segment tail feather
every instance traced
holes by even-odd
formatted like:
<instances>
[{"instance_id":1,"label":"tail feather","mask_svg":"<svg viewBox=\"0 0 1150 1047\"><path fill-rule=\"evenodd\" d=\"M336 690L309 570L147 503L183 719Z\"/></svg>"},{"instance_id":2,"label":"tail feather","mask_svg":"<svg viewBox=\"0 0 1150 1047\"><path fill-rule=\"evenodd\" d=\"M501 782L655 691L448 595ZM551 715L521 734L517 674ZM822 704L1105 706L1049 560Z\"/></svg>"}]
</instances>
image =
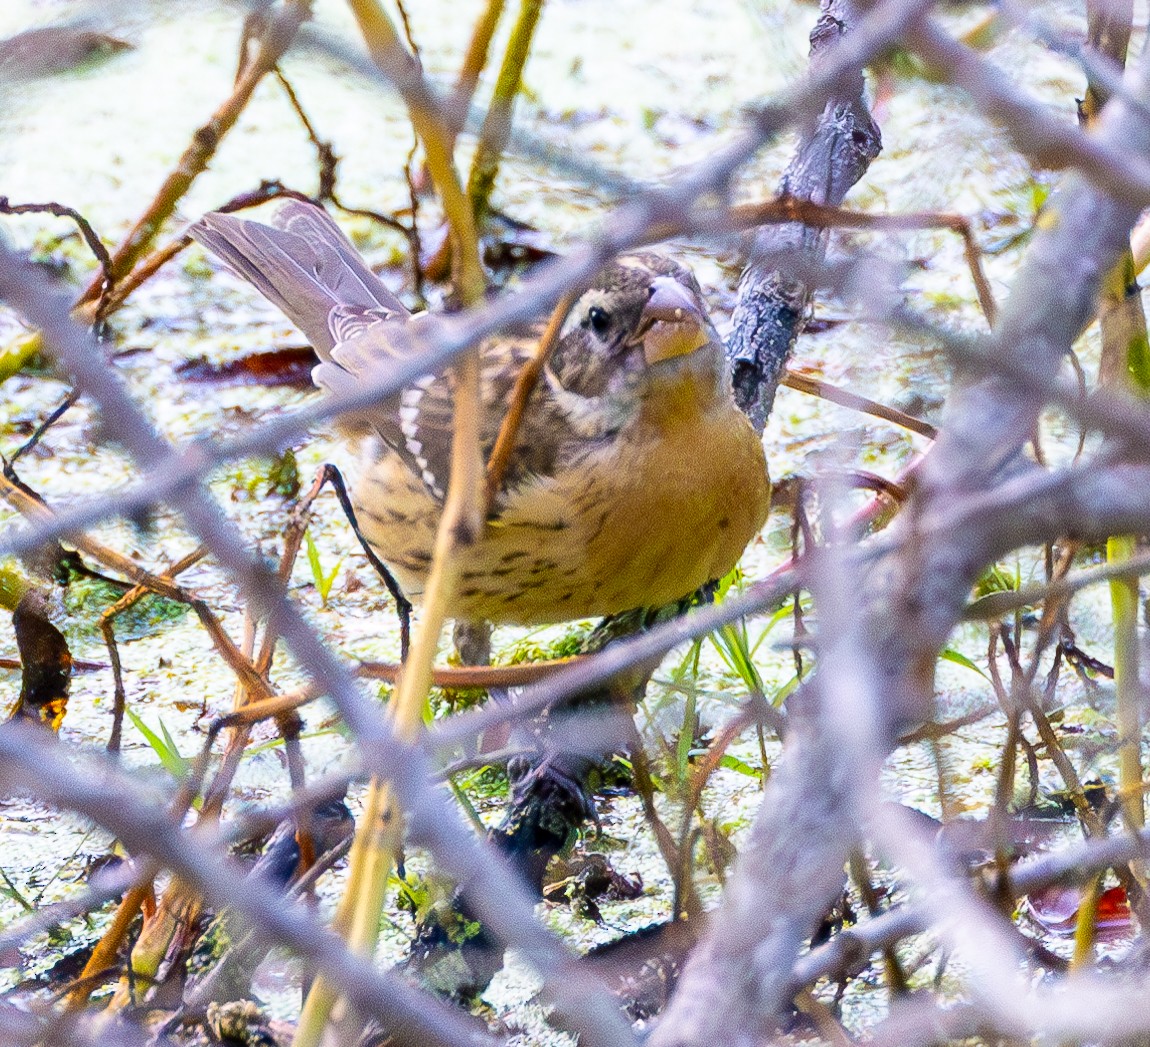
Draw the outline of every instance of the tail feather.
<instances>
[{"instance_id":1,"label":"tail feather","mask_svg":"<svg viewBox=\"0 0 1150 1047\"><path fill-rule=\"evenodd\" d=\"M327 213L314 205L297 200L288 200L280 206L272 220L277 228L300 237L308 242L318 257L319 276L340 303L371 309L380 309L403 316L408 313L401 301L390 292Z\"/></svg>"},{"instance_id":2,"label":"tail feather","mask_svg":"<svg viewBox=\"0 0 1150 1047\"><path fill-rule=\"evenodd\" d=\"M337 340L329 318L337 305L349 305L406 315L404 306L371 271L332 219L320 207L293 200L282 205L274 218L275 227L217 212L209 213L189 229L189 233L259 291L299 327L322 358L329 359Z\"/></svg>"}]
</instances>

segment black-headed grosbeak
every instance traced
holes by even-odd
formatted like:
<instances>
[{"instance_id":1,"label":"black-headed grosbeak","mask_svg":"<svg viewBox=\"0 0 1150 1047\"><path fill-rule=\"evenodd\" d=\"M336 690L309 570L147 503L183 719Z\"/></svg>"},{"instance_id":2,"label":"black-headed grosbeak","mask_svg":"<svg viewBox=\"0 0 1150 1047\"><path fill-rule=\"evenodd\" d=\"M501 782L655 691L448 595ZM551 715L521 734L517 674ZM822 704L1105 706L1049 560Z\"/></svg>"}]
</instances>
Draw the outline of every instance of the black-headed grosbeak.
<instances>
[{"instance_id":1,"label":"black-headed grosbeak","mask_svg":"<svg viewBox=\"0 0 1150 1047\"><path fill-rule=\"evenodd\" d=\"M761 440L732 400L721 342L706 313L698 284L687 268L658 254L639 252L608 265L576 303L526 408L508 469L481 537L464 551L455 617L524 624L555 622L671 603L729 571L766 520L770 490ZM190 233L281 309L307 336L323 361L312 372L317 384L336 394L353 386L396 352L387 328L409 314L368 267L324 210L295 200L282 205L271 226L218 213L208 214ZM361 531L415 602L423 594L448 481L452 424L452 392L447 375L426 376L350 425L363 439L361 475L352 488ZM482 347L483 446L490 453L520 369L534 350L530 339L501 338Z\"/></svg>"}]
</instances>

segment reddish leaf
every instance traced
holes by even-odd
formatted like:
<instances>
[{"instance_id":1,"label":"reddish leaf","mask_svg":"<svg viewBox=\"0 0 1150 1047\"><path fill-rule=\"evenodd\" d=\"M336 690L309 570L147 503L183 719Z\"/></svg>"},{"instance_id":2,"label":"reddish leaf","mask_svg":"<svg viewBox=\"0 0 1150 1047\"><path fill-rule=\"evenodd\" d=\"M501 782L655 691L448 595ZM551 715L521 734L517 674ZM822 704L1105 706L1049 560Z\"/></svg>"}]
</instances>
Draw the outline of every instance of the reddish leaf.
<instances>
[{"instance_id":1,"label":"reddish leaf","mask_svg":"<svg viewBox=\"0 0 1150 1047\"><path fill-rule=\"evenodd\" d=\"M250 354L223 364L214 364L203 359L191 360L176 368L177 375L186 381L195 383L256 385L267 387L290 386L300 388L312 387L311 370L319 362L313 350L309 345Z\"/></svg>"},{"instance_id":2,"label":"reddish leaf","mask_svg":"<svg viewBox=\"0 0 1150 1047\"><path fill-rule=\"evenodd\" d=\"M1124 887L1116 886L1105 890L1099 900L1096 921L1097 930L1114 931L1130 929L1131 923L1131 913L1128 899Z\"/></svg>"},{"instance_id":3,"label":"reddish leaf","mask_svg":"<svg viewBox=\"0 0 1150 1047\"><path fill-rule=\"evenodd\" d=\"M1076 927L1082 894L1082 888L1055 885L1027 896L1025 903L1028 912L1045 930L1058 935L1068 936L1073 934ZM1125 891L1121 886L1106 889L1099 899L1096 918L1096 931L1114 934L1131 930L1131 914Z\"/></svg>"}]
</instances>

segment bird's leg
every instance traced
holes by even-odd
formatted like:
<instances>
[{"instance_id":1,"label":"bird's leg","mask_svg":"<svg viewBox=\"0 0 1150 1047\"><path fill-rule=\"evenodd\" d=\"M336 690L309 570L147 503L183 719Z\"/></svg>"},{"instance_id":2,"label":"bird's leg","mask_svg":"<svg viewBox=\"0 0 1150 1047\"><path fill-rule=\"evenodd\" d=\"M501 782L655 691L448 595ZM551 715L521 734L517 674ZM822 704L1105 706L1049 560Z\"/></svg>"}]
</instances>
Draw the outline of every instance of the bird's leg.
<instances>
[{"instance_id":1,"label":"bird's leg","mask_svg":"<svg viewBox=\"0 0 1150 1047\"><path fill-rule=\"evenodd\" d=\"M541 755L535 762L521 756L510 765L511 797L502 824L490 834L490 839L519 866L532 889L542 894L544 873L548 863L596 814L588 778L601 761L586 752L549 742L551 732L578 715L623 708L630 714L642 699L655 665L644 665L631 670L540 714L524 729L531 735L527 740ZM582 654L591 654L667 618L676 616L699 600L709 601L714 590L705 586L705 591L660 609L641 609L605 618L584 642Z\"/></svg>"},{"instance_id":2,"label":"bird's leg","mask_svg":"<svg viewBox=\"0 0 1150 1047\"><path fill-rule=\"evenodd\" d=\"M642 698L654 667L648 664L575 697L515 727L509 744L523 752L508 763L510 795L502 823L487 836L508 858L531 889L542 897L547 866L590 821L598 821L589 779L601 760L585 751L574 751L561 740L567 735L572 717L623 707L630 713ZM406 970L417 974L424 986L445 996L466 1000L481 994L502 965L502 948L489 937L458 895L446 906L431 906L418 920L416 939L405 963ZM656 610L635 610L602 621L585 641L581 653L592 653L713 597L713 585L675 604ZM506 695L492 694L493 700L506 700Z\"/></svg>"},{"instance_id":3,"label":"bird's leg","mask_svg":"<svg viewBox=\"0 0 1150 1047\"><path fill-rule=\"evenodd\" d=\"M453 632L453 641L456 652L461 664L467 666L490 665L492 628L491 623L483 620L465 620L461 619L456 621Z\"/></svg>"},{"instance_id":4,"label":"bird's leg","mask_svg":"<svg viewBox=\"0 0 1150 1047\"><path fill-rule=\"evenodd\" d=\"M630 716L642 700L657 664L640 665L539 715L528 727L539 756L534 762L528 757L518 757L509 768L511 796L503 822L489 836L520 868L531 887L542 895L545 867L590 820L598 821L589 778L602 759L548 740L553 731L563 734L573 717L622 709ZM585 641L581 654L592 654L658 623L684 614L690 607L713 601L717 583L709 583L692 595L662 608L633 610L603 620ZM632 753L634 761L642 754Z\"/></svg>"}]
</instances>

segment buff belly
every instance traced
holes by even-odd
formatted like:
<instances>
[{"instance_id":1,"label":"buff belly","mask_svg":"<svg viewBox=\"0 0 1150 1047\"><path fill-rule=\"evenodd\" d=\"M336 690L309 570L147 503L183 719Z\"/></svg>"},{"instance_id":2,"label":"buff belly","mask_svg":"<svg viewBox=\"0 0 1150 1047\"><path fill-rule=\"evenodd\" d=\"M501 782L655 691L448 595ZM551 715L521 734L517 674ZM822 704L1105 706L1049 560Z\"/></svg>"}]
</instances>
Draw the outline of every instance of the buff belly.
<instances>
[{"instance_id":1,"label":"buff belly","mask_svg":"<svg viewBox=\"0 0 1150 1047\"><path fill-rule=\"evenodd\" d=\"M511 624L542 624L668 604L729 571L764 523L769 506L769 484L761 443L748 422L725 413L716 419L699 418L689 426L656 427L590 456L560 478L533 479L509 495L498 517L489 522L481 539L464 552L454 616ZM395 455L375 446L365 456L365 470L353 493L361 529L412 600L418 603L426 584L441 507Z\"/></svg>"}]
</instances>

